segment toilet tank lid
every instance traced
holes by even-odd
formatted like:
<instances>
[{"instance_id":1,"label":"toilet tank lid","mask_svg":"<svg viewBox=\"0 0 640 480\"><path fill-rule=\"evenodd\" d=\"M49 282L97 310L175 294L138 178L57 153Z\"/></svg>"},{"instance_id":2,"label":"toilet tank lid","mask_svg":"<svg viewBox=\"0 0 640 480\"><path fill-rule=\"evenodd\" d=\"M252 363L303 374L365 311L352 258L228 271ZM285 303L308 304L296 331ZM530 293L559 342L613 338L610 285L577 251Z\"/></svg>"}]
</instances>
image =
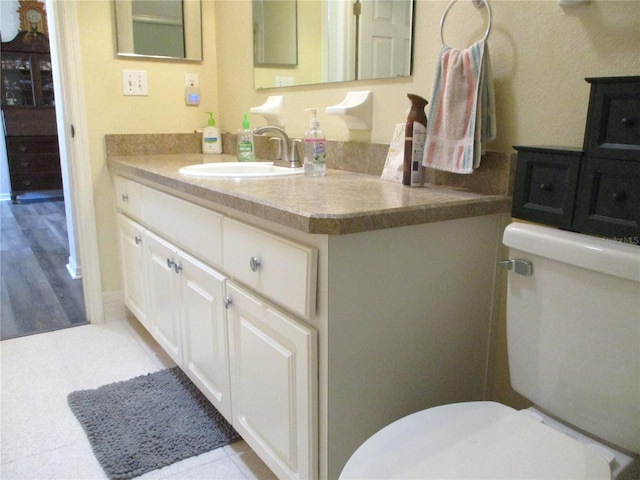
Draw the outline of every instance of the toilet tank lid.
<instances>
[{"instance_id":1,"label":"toilet tank lid","mask_svg":"<svg viewBox=\"0 0 640 480\"><path fill-rule=\"evenodd\" d=\"M565 231L550 227L521 223L512 223L506 227L503 236L503 242L505 246L521 251L557 261L622 278L640 283L640 246L621 242L607 238L603 238L572 232Z\"/></svg>"}]
</instances>

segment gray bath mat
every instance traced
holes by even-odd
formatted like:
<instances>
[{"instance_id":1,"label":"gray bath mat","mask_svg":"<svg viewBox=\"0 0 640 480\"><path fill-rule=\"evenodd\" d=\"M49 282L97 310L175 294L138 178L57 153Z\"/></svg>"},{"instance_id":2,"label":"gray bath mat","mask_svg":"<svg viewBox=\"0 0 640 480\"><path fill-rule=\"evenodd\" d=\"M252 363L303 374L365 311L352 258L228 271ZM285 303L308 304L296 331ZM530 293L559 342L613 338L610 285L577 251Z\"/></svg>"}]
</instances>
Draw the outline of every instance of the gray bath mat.
<instances>
[{"instance_id":1,"label":"gray bath mat","mask_svg":"<svg viewBox=\"0 0 640 480\"><path fill-rule=\"evenodd\" d=\"M177 366L175 367L124 381L103 386L96 389L72 392L68 397L68 403L87 435L94 452L103 469L110 479L129 479L173 463L226 445L240 439L239 435Z\"/></svg>"}]
</instances>

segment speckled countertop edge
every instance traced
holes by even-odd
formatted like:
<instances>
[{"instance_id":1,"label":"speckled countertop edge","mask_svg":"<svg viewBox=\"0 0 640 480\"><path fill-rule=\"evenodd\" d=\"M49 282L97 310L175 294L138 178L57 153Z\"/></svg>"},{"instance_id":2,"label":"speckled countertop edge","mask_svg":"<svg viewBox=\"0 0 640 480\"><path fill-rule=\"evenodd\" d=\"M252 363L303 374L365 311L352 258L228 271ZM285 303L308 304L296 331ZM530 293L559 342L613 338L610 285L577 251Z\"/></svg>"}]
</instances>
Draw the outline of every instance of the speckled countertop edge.
<instances>
[{"instance_id":1,"label":"speckled countertop edge","mask_svg":"<svg viewBox=\"0 0 640 480\"><path fill-rule=\"evenodd\" d=\"M179 196L195 197L205 203L233 209L307 233L335 235L353 233L508 212L511 208L511 197L506 195L487 195L440 186L413 188L382 180L376 176L328 169L325 177L307 177L300 175L282 177L229 179L211 179L185 176L177 172L183 166L211 161L211 156L199 154L163 154L159 155L109 156L109 164L115 173L151 186L156 185ZM216 161L236 161L234 156L224 154L216 157Z\"/></svg>"}]
</instances>

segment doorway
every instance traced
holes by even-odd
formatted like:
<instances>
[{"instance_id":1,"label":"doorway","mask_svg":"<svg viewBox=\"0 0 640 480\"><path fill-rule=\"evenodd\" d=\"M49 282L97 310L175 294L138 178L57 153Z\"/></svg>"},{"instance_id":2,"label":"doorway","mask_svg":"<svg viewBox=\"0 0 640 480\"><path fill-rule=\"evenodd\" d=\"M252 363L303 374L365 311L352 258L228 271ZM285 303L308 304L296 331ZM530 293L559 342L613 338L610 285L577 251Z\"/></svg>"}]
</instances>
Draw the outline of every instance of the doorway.
<instances>
[{"instance_id":1,"label":"doorway","mask_svg":"<svg viewBox=\"0 0 640 480\"><path fill-rule=\"evenodd\" d=\"M65 216L74 233L68 232L70 250L75 248L82 261L82 289L84 293L85 319L91 323L100 323L104 321L104 312L100 274L100 269L89 150L85 119L81 61L79 47L80 43L76 12L76 2L68 2L47 0L45 4L48 18L52 65L54 73L55 96L57 100L56 110L65 202Z\"/></svg>"}]
</instances>

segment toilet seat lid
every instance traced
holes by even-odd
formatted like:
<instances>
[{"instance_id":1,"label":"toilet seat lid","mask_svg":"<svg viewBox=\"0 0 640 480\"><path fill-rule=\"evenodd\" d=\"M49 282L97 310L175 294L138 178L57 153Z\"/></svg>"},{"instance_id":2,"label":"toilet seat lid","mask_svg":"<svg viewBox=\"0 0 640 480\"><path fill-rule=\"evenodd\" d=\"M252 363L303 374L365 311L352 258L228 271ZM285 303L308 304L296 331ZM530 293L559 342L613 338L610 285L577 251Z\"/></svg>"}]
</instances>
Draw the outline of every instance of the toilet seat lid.
<instances>
[{"instance_id":1,"label":"toilet seat lid","mask_svg":"<svg viewBox=\"0 0 640 480\"><path fill-rule=\"evenodd\" d=\"M486 478L497 479L532 478L539 479L571 478L576 479L611 479L611 472L606 460L584 445L512 408L493 402L468 402L435 407L409 415L380 430L359 447L344 467L340 479L399 479L403 478L474 479Z\"/></svg>"}]
</instances>

